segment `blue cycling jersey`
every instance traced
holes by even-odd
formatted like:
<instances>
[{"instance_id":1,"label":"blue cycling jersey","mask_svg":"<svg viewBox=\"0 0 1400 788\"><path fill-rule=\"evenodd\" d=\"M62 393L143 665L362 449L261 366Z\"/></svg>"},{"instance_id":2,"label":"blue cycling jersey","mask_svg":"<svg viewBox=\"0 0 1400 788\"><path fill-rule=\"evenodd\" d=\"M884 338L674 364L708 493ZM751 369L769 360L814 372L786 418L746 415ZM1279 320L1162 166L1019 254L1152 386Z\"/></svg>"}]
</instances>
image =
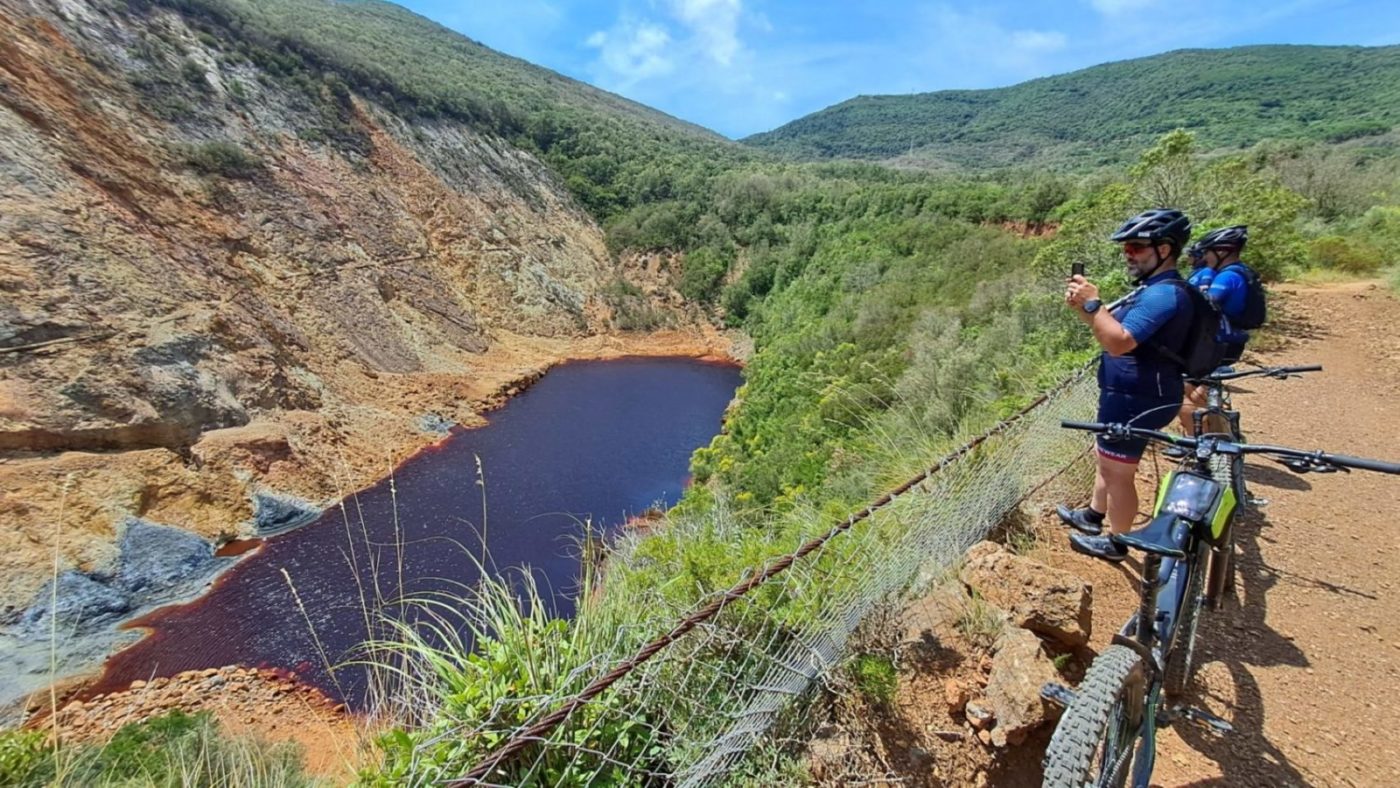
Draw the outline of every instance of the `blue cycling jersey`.
<instances>
[{"instance_id":1,"label":"blue cycling jersey","mask_svg":"<svg viewBox=\"0 0 1400 788\"><path fill-rule=\"evenodd\" d=\"M1179 353L1183 347L1189 333L1193 312L1189 293L1169 280L1181 280L1180 274L1174 269L1150 277L1140 289L1113 310L1112 314L1138 343L1134 350L1121 356L1103 353L1099 373L1099 384L1104 390L1137 395L1179 399L1183 392L1180 366L1157 353L1153 345L1161 345Z\"/></svg>"},{"instance_id":2,"label":"blue cycling jersey","mask_svg":"<svg viewBox=\"0 0 1400 788\"><path fill-rule=\"evenodd\" d=\"M1242 344L1248 341L1250 335L1245 331L1228 326L1228 321L1241 315L1245 308L1248 295L1248 281L1241 270L1233 266L1227 266L1215 274L1206 292L1207 296L1218 306L1227 319L1217 337L1218 341L1228 344Z\"/></svg>"},{"instance_id":3,"label":"blue cycling jersey","mask_svg":"<svg viewBox=\"0 0 1400 788\"><path fill-rule=\"evenodd\" d=\"M1202 267L1195 270L1187 280L1189 284L1204 290L1210 286L1215 275L1215 271L1208 267Z\"/></svg>"}]
</instances>

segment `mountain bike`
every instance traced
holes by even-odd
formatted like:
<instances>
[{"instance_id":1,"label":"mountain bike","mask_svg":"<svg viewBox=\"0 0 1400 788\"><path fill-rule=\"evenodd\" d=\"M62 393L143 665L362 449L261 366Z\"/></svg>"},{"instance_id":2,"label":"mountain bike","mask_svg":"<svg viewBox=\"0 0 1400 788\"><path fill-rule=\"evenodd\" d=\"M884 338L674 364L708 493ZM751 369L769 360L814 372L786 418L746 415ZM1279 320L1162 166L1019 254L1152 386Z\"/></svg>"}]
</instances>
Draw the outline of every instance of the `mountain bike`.
<instances>
[{"instance_id":1,"label":"mountain bike","mask_svg":"<svg viewBox=\"0 0 1400 788\"><path fill-rule=\"evenodd\" d=\"M1210 549L1226 538L1237 507L1236 485L1216 480L1210 470L1216 457L1236 458L1248 454L1270 455L1296 473L1345 471L1354 468L1400 475L1400 464L1269 445L1250 445L1207 434L1195 439L1124 425L1064 421L1061 426L1107 435L1110 439L1140 438L1189 450L1187 466L1172 472L1163 482L1150 522L1140 529L1111 537L1117 544L1144 552L1139 608L1090 667L1077 691L1052 682L1042 689L1042 697L1066 707L1045 754L1043 786L1124 786L1130 774L1134 788L1148 786L1155 760L1156 729L1181 719L1202 725L1222 734L1232 730L1228 722L1199 709L1167 705L1167 684L1174 681L1178 691L1189 676L1189 658ZM1183 616L1193 613L1189 628Z\"/></svg>"},{"instance_id":2,"label":"mountain bike","mask_svg":"<svg viewBox=\"0 0 1400 788\"><path fill-rule=\"evenodd\" d=\"M1265 367L1240 371L1225 367L1203 378L1187 379L1188 383L1207 386L1205 407L1197 409L1193 414L1195 434L1214 436L1241 443L1245 438L1240 427L1240 413L1233 408L1226 382L1249 377L1267 377L1283 379L1323 369L1320 365ZM1231 527L1218 545L1212 547L1202 602L1217 610L1226 593L1233 588L1234 531ZM1233 487L1236 502L1265 505L1268 501L1251 497L1246 490L1243 455L1216 454L1212 458L1211 476ZM1183 620L1195 619L1193 609ZM1184 678L1189 679L1190 666L1188 662ZM1184 448L1181 455L1169 455L1185 459L1186 455ZM1169 692L1175 693L1176 688L1169 686Z\"/></svg>"}]
</instances>

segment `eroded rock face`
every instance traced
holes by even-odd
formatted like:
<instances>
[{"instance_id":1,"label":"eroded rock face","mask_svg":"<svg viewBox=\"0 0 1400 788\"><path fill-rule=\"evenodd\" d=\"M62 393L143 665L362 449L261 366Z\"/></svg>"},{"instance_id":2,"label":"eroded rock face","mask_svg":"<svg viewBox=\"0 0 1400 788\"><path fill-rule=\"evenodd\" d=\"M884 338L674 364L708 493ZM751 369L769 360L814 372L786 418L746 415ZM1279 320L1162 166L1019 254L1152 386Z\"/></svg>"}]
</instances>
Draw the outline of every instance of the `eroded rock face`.
<instances>
[{"instance_id":1,"label":"eroded rock face","mask_svg":"<svg viewBox=\"0 0 1400 788\"><path fill-rule=\"evenodd\" d=\"M1025 629L1009 626L994 646L991 670L985 692L985 702L995 718L995 726L991 731L991 742L995 747L1021 743L1029 732L1040 725L1058 717L1058 708L1041 700L1040 690L1045 683L1059 680L1059 676L1036 635Z\"/></svg>"},{"instance_id":2,"label":"eroded rock face","mask_svg":"<svg viewBox=\"0 0 1400 788\"><path fill-rule=\"evenodd\" d=\"M180 13L149 4L0 1L0 350L0 421L0 511L0 609L23 607L49 577L56 539L62 569L102 572L126 515L155 519L214 539L247 534L258 523L299 519L283 511L248 517L253 492L267 487L317 501L374 481L391 464L430 440L413 421L425 411L464 424L503 381L573 353L566 345L609 329L609 309L601 292L619 276L600 230L543 162L486 132L454 121L406 120L370 97L346 94L330 100L267 73L237 49L237 36L200 35Z\"/></svg>"},{"instance_id":3,"label":"eroded rock face","mask_svg":"<svg viewBox=\"0 0 1400 788\"><path fill-rule=\"evenodd\" d=\"M1010 623L1043 635L1071 648L1088 643L1092 624L1092 587L1078 576L1011 553L999 544L983 542L971 547L959 576L962 582L992 604L1008 613Z\"/></svg>"},{"instance_id":4,"label":"eroded rock face","mask_svg":"<svg viewBox=\"0 0 1400 788\"><path fill-rule=\"evenodd\" d=\"M19 625L28 632L41 632L55 625L62 630L71 630L100 622L109 621L130 611L132 602L129 593L74 570L66 570L37 594L33 604L20 616Z\"/></svg>"},{"instance_id":5,"label":"eroded rock face","mask_svg":"<svg viewBox=\"0 0 1400 788\"><path fill-rule=\"evenodd\" d=\"M119 587L131 594L151 597L162 594L179 586L208 579L219 563L210 542L186 530L152 523L138 518L128 518L124 524L119 544L120 554L115 580Z\"/></svg>"},{"instance_id":6,"label":"eroded rock face","mask_svg":"<svg viewBox=\"0 0 1400 788\"><path fill-rule=\"evenodd\" d=\"M123 524L114 570L86 573L74 570L63 570L57 578L40 589L29 606L17 619L20 631L31 636L47 637L47 630L55 624L67 634L81 634L111 622L143 606L159 604L200 590L229 560L215 558L212 543L188 531L128 517Z\"/></svg>"}]
</instances>

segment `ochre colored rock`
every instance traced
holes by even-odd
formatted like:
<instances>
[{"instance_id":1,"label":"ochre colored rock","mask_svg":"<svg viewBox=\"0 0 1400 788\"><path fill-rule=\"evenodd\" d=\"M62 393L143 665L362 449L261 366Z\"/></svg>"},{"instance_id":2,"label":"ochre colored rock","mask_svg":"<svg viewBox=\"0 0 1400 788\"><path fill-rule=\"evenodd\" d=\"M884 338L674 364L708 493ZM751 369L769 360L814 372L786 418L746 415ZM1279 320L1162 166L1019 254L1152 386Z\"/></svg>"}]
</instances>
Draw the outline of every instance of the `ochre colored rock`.
<instances>
[{"instance_id":1,"label":"ochre colored rock","mask_svg":"<svg viewBox=\"0 0 1400 788\"><path fill-rule=\"evenodd\" d=\"M1092 624L1092 587L1078 576L1011 553L1001 546L990 542L981 542L970 549L959 576L962 582L988 602L1006 612L1012 625L1025 628L1072 648L1087 644Z\"/></svg>"},{"instance_id":2,"label":"ochre colored rock","mask_svg":"<svg viewBox=\"0 0 1400 788\"><path fill-rule=\"evenodd\" d=\"M1040 640L1028 630L1008 627L994 646L993 664L986 690L986 702L995 716L996 724L991 733L993 745L1019 744L1032 729L1058 716L1058 708L1042 700L1040 690L1045 683L1058 680L1058 672L1044 652Z\"/></svg>"}]
</instances>

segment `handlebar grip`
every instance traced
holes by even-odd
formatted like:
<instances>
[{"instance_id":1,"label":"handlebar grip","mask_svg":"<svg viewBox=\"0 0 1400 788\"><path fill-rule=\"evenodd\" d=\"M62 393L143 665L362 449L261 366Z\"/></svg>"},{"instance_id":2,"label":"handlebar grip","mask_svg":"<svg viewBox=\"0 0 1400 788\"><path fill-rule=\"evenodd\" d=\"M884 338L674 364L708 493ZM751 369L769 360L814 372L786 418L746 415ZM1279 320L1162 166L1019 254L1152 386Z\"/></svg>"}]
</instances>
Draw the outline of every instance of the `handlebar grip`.
<instances>
[{"instance_id":1,"label":"handlebar grip","mask_svg":"<svg viewBox=\"0 0 1400 788\"><path fill-rule=\"evenodd\" d=\"M1061 420L1061 428L1082 430L1094 432L1103 432L1107 430L1107 426L1102 423L1073 421L1071 420Z\"/></svg>"},{"instance_id":2,"label":"handlebar grip","mask_svg":"<svg viewBox=\"0 0 1400 788\"><path fill-rule=\"evenodd\" d=\"M1313 364L1311 365L1304 365L1283 367L1277 368L1277 372L1283 374L1323 371L1323 366L1319 364Z\"/></svg>"},{"instance_id":3,"label":"handlebar grip","mask_svg":"<svg viewBox=\"0 0 1400 788\"><path fill-rule=\"evenodd\" d=\"M1336 465L1385 473L1400 475L1400 464L1377 460L1340 455L1322 455L1326 461Z\"/></svg>"}]
</instances>

